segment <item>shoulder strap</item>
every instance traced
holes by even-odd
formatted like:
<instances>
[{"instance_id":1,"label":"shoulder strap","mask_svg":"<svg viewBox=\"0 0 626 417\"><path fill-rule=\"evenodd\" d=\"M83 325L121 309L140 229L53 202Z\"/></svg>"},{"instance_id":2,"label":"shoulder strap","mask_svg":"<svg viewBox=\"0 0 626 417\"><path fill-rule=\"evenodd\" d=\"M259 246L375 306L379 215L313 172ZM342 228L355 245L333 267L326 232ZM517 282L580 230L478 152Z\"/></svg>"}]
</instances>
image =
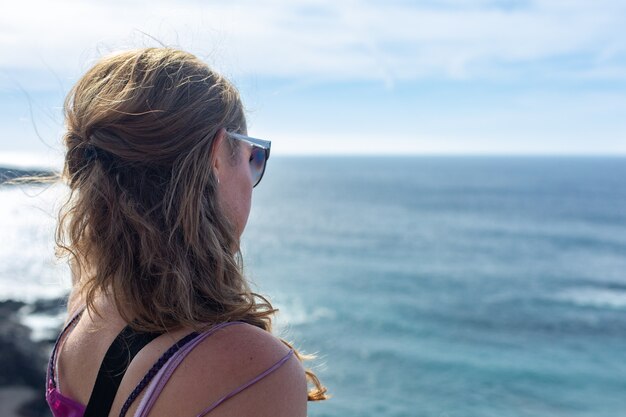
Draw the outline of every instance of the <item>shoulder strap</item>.
<instances>
[{"instance_id":1,"label":"shoulder strap","mask_svg":"<svg viewBox=\"0 0 626 417\"><path fill-rule=\"evenodd\" d=\"M56 388L57 382L55 375L56 364L57 358L56 359L57 354L61 341L65 336L71 326L75 324L82 314L85 309L85 306L83 306L76 310L67 322L63 329L59 334L55 342L48 364L47 378L48 382L52 388Z\"/></svg>"},{"instance_id":2,"label":"shoulder strap","mask_svg":"<svg viewBox=\"0 0 626 417\"><path fill-rule=\"evenodd\" d=\"M209 413L220 405L227 400L232 397L243 391L261 380L281 367L294 353L293 349L290 349L288 353L284 356L277 362L267 369L255 377L231 391L217 400L212 404L201 412L197 417L202 417Z\"/></svg>"},{"instance_id":3,"label":"shoulder strap","mask_svg":"<svg viewBox=\"0 0 626 417\"><path fill-rule=\"evenodd\" d=\"M140 350L161 334L159 333L136 333L130 326L126 326L111 344L101 364L94 387L85 411L84 417L107 417L109 413L121 381L129 365L132 360Z\"/></svg>"},{"instance_id":4,"label":"shoulder strap","mask_svg":"<svg viewBox=\"0 0 626 417\"><path fill-rule=\"evenodd\" d=\"M137 417L147 417L162 390L176 369L188 354L200 343L205 339L224 327L240 324L244 322L226 322L215 326L205 332L201 333L172 356L156 375L148 387L144 396L139 404L134 416Z\"/></svg>"},{"instance_id":5,"label":"shoulder strap","mask_svg":"<svg viewBox=\"0 0 626 417\"><path fill-rule=\"evenodd\" d=\"M161 368L148 388L135 413L135 417L147 417L155 403L159 395L176 369L188 354L200 343L205 339L219 330L225 327L236 324L243 324L243 322L227 322L216 326L196 336L167 361L167 363ZM281 359L260 374L236 388L216 401L198 415L198 417L202 417L232 397L258 382L278 369L290 359L295 354L292 348Z\"/></svg>"},{"instance_id":6,"label":"shoulder strap","mask_svg":"<svg viewBox=\"0 0 626 417\"><path fill-rule=\"evenodd\" d=\"M169 359L180 349L199 335L198 333L192 332L178 341L173 345L156 361L148 372L144 376L131 393L122 407L120 412L119 417L125 417L129 408L135 400L152 380Z\"/></svg>"}]
</instances>

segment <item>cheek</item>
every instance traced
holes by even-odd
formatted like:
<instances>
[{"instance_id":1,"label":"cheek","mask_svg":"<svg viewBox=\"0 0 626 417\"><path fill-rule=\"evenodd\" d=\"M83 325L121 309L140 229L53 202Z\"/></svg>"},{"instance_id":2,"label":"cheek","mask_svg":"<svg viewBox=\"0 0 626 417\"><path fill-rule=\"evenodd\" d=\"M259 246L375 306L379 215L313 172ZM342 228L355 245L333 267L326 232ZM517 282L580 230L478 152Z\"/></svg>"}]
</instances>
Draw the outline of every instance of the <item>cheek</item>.
<instances>
[{"instance_id":1,"label":"cheek","mask_svg":"<svg viewBox=\"0 0 626 417\"><path fill-rule=\"evenodd\" d=\"M225 198L225 205L226 213L236 229L238 236L241 236L246 226L251 208L252 184L247 160L245 160L234 169L231 179L228 184L224 184L226 189L224 190Z\"/></svg>"},{"instance_id":2,"label":"cheek","mask_svg":"<svg viewBox=\"0 0 626 417\"><path fill-rule=\"evenodd\" d=\"M242 226L242 231L247 221L251 208L252 187L252 183L249 172L249 169L246 164L246 169L243 173L242 179L240 183L242 188L239 195L240 199L240 208L242 212L241 215L243 225Z\"/></svg>"},{"instance_id":3,"label":"cheek","mask_svg":"<svg viewBox=\"0 0 626 417\"><path fill-rule=\"evenodd\" d=\"M228 184L222 181L218 194L219 204L224 214L235 229L238 236L241 235L246 224L249 210L249 203L238 191L236 187L234 187L232 183Z\"/></svg>"},{"instance_id":4,"label":"cheek","mask_svg":"<svg viewBox=\"0 0 626 417\"><path fill-rule=\"evenodd\" d=\"M237 173L239 189L240 194L243 199L248 202L249 207L251 198L252 190L252 181L249 162L247 156L242 156L239 163L237 167Z\"/></svg>"}]
</instances>

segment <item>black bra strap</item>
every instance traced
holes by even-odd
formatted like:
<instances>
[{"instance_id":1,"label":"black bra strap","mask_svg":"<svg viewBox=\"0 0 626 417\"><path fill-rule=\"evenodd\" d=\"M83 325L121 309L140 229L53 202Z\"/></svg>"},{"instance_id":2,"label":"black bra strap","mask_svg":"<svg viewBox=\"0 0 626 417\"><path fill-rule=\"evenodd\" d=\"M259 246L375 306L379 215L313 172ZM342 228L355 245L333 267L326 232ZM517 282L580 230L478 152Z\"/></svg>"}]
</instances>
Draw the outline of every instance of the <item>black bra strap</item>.
<instances>
[{"instance_id":1,"label":"black bra strap","mask_svg":"<svg viewBox=\"0 0 626 417\"><path fill-rule=\"evenodd\" d=\"M113 342L105 355L98 373L96 381L83 417L107 417L109 413L121 381L130 363L139 351L154 339L160 335L159 333L137 333L127 326L122 331Z\"/></svg>"}]
</instances>

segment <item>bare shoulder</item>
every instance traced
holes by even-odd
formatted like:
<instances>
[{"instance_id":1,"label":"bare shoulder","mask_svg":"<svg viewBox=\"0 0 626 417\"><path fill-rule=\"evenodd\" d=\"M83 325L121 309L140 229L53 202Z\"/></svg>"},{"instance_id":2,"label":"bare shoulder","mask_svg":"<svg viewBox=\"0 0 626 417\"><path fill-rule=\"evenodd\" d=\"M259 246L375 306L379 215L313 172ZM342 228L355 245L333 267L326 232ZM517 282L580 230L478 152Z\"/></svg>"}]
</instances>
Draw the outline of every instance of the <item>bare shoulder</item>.
<instances>
[{"instance_id":1,"label":"bare shoulder","mask_svg":"<svg viewBox=\"0 0 626 417\"><path fill-rule=\"evenodd\" d=\"M152 415L164 416L176 411L176 415L197 415L219 399L246 385L275 366L273 370L259 380L227 400L211 412L211 416L222 417L241 416L306 417L307 389L305 372L300 362L280 340L268 332L247 324L236 324L224 328L203 340L181 364L172 377L156 404ZM175 409L171 408L172 401L178 405Z\"/></svg>"}]
</instances>

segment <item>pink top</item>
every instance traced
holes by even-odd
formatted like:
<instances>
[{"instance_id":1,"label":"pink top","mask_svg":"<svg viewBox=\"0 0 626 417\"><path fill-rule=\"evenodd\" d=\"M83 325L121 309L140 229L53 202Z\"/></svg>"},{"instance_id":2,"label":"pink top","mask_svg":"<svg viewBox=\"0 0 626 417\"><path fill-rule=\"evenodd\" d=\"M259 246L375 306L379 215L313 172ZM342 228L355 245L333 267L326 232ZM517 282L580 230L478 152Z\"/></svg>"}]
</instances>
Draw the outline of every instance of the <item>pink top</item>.
<instances>
[{"instance_id":1,"label":"pink top","mask_svg":"<svg viewBox=\"0 0 626 417\"><path fill-rule=\"evenodd\" d=\"M146 417L149 413L161 392L176 369L188 354L205 339L221 329L232 325L243 324L242 322L225 322L217 325L198 335L174 354L159 371L147 387L144 395L133 417ZM62 394L58 388L58 373L56 367L58 352L62 340L70 327L76 322L83 309L81 309L72 318L58 337L49 362L47 381L46 399L54 417L83 417L86 406ZM263 372L219 399L202 411L197 417L204 416L224 402L262 379L282 366L293 353L291 349L284 357Z\"/></svg>"}]
</instances>

